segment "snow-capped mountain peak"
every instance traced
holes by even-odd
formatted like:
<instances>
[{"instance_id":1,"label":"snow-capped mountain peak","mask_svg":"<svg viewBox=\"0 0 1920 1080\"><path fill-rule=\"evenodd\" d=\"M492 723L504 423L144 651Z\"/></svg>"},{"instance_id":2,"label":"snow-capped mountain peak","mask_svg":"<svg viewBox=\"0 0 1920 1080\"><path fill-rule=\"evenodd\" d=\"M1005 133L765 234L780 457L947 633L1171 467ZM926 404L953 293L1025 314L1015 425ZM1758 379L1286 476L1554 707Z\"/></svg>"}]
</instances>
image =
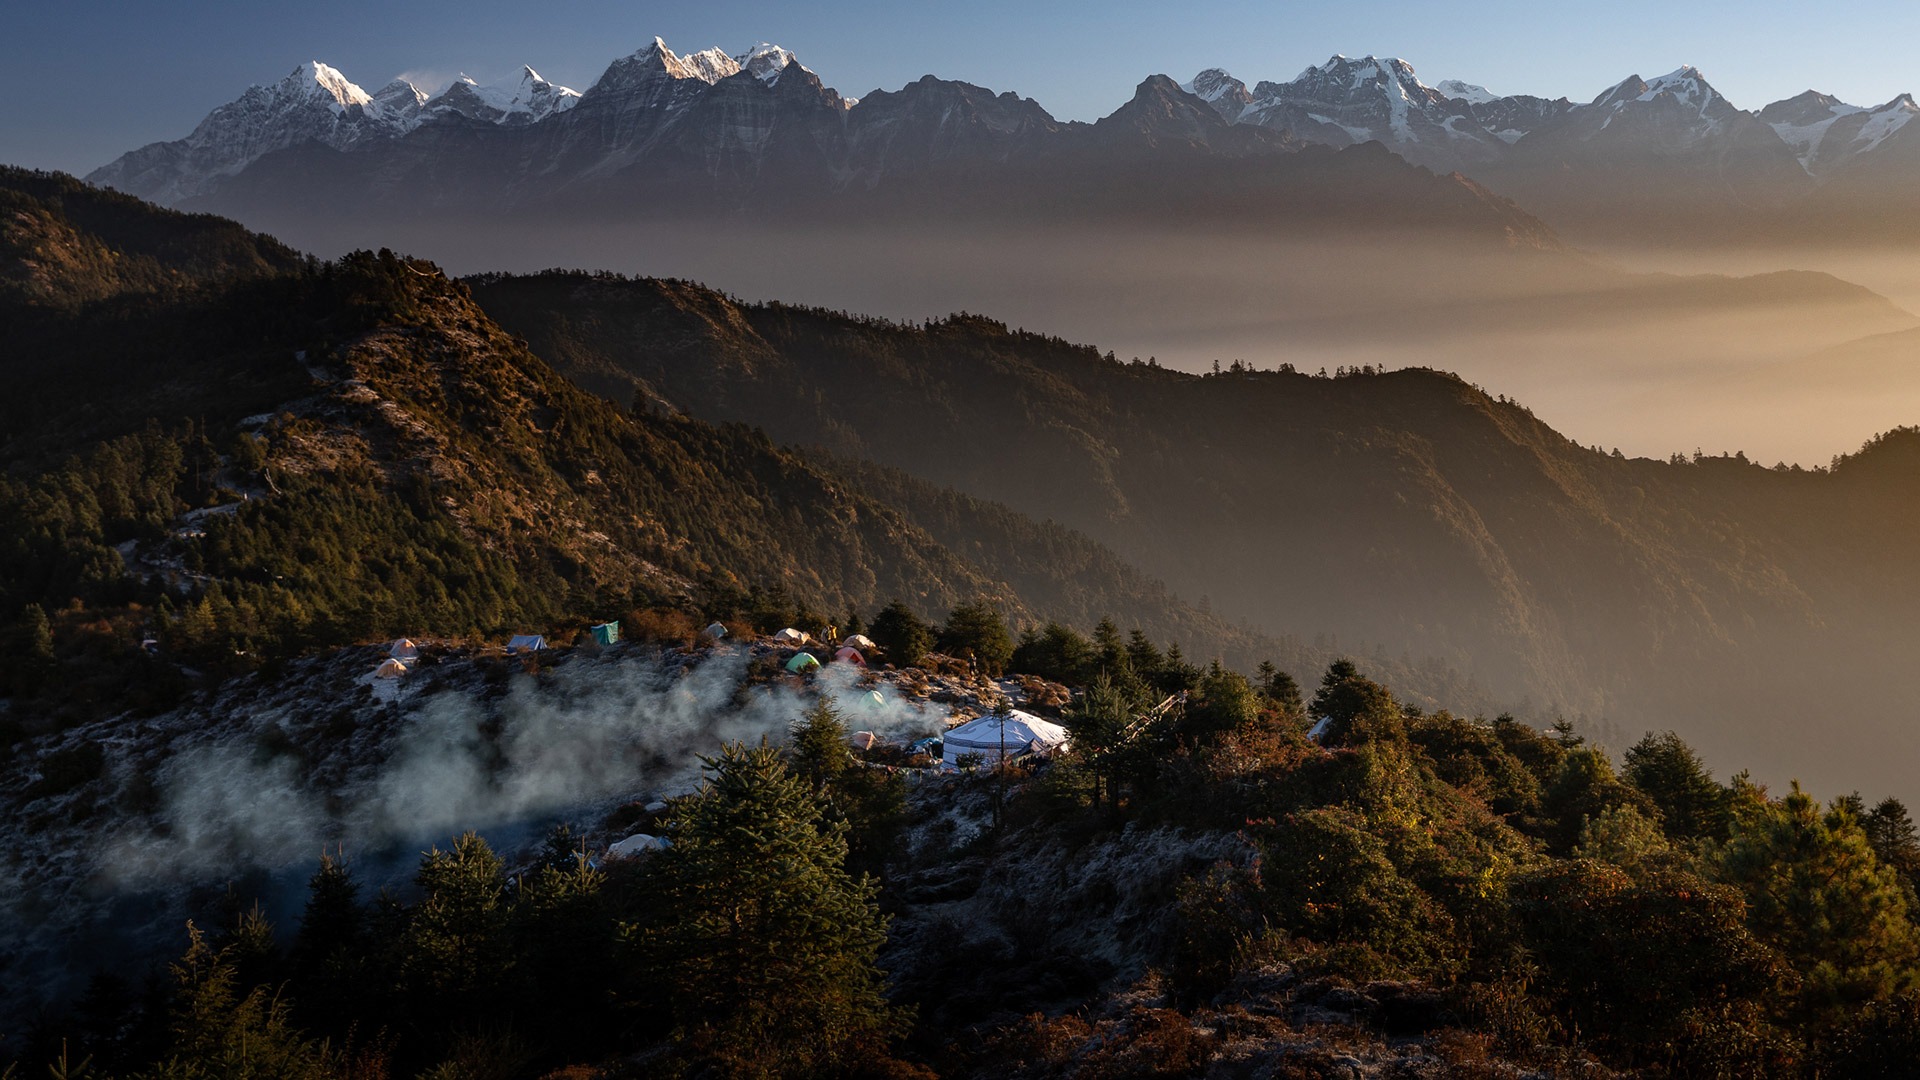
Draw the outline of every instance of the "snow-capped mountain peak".
<instances>
[{"instance_id":1,"label":"snow-capped mountain peak","mask_svg":"<svg viewBox=\"0 0 1920 1080\"><path fill-rule=\"evenodd\" d=\"M614 61L593 85L588 92L619 93L663 79L672 82L695 81L709 85L739 72L739 64L726 52L716 47L682 57L676 55L663 39L656 36L650 44L624 58Z\"/></svg>"},{"instance_id":2,"label":"snow-capped mountain peak","mask_svg":"<svg viewBox=\"0 0 1920 1080\"><path fill-rule=\"evenodd\" d=\"M577 91L548 82L529 66L523 66L521 78L515 87L485 86L463 73L444 92L427 103L421 111L420 120L456 113L472 120L497 124L533 124L570 108L582 97Z\"/></svg>"},{"instance_id":3,"label":"snow-capped mountain peak","mask_svg":"<svg viewBox=\"0 0 1920 1080\"><path fill-rule=\"evenodd\" d=\"M429 95L404 78L397 78L372 95L373 102L384 113L395 116L410 117L430 99Z\"/></svg>"},{"instance_id":4,"label":"snow-capped mountain peak","mask_svg":"<svg viewBox=\"0 0 1920 1080\"><path fill-rule=\"evenodd\" d=\"M775 84L788 66L798 62L792 52L780 46L764 42L758 42L749 51L735 58L739 68L748 71L762 82L771 85Z\"/></svg>"},{"instance_id":5,"label":"snow-capped mountain peak","mask_svg":"<svg viewBox=\"0 0 1920 1080\"><path fill-rule=\"evenodd\" d=\"M1705 109L1718 95L1697 69L1688 64L1674 71L1649 81L1638 100L1650 101L1661 94L1671 94L1682 103L1701 110Z\"/></svg>"},{"instance_id":6,"label":"snow-capped mountain peak","mask_svg":"<svg viewBox=\"0 0 1920 1080\"><path fill-rule=\"evenodd\" d=\"M372 101L371 96L344 76L341 72L322 62L315 60L298 66L272 89L278 96L327 102L340 111L354 105L364 106Z\"/></svg>"},{"instance_id":7,"label":"snow-capped mountain peak","mask_svg":"<svg viewBox=\"0 0 1920 1080\"><path fill-rule=\"evenodd\" d=\"M1222 68L1209 68L1197 74L1193 80L1181 85L1181 89L1211 103L1227 96L1246 93L1246 85Z\"/></svg>"},{"instance_id":8,"label":"snow-capped mountain peak","mask_svg":"<svg viewBox=\"0 0 1920 1080\"><path fill-rule=\"evenodd\" d=\"M1499 96L1492 93L1482 86L1454 79L1440 81L1434 88L1452 99L1464 100L1472 104L1487 104L1500 100Z\"/></svg>"},{"instance_id":9,"label":"snow-capped mountain peak","mask_svg":"<svg viewBox=\"0 0 1920 1080\"><path fill-rule=\"evenodd\" d=\"M681 62L693 77L710 84L738 73L741 68L739 63L722 48L714 47L681 57Z\"/></svg>"},{"instance_id":10,"label":"snow-capped mountain peak","mask_svg":"<svg viewBox=\"0 0 1920 1080\"><path fill-rule=\"evenodd\" d=\"M1200 72L1190 82L1180 85L1180 89L1205 101L1223 118L1236 123L1254 99L1246 84L1221 68L1210 68Z\"/></svg>"}]
</instances>

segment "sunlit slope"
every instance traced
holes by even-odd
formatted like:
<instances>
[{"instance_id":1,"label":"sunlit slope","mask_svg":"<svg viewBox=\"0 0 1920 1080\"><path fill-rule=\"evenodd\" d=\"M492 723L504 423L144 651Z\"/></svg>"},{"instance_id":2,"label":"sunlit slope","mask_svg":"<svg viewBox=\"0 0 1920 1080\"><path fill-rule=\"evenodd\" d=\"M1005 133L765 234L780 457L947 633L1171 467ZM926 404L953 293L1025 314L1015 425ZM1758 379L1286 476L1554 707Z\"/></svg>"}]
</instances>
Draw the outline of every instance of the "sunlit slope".
<instances>
[{"instance_id":1,"label":"sunlit slope","mask_svg":"<svg viewBox=\"0 0 1920 1080\"><path fill-rule=\"evenodd\" d=\"M1214 609L1276 632L1334 632L1448 660L1541 707L1606 718L1627 728L1675 723L1708 746L1743 744L1744 758L1781 772L1829 767L1797 752L1808 708L1830 709L1823 744L1859 776L1876 768L1873 739L1908 730L1903 706L1874 691L1916 659L1914 641L1894 630L1920 589L1920 568L1893 555L1920 513L1915 477L1893 440L1832 473L1774 471L1737 458L1675 462L1617 457L1569 441L1522 407L1440 372L1417 370L1327 378L1263 371L1194 376L1106 359L1096 350L967 316L911 327L777 305L749 306L687 284L549 276L476 282L476 297L494 316L589 385L620 398L644 390L697 415L762 423L777 439L820 444L1077 527ZM1814 690L1822 664L1871 663L1874 674L1840 691Z\"/></svg>"}]
</instances>

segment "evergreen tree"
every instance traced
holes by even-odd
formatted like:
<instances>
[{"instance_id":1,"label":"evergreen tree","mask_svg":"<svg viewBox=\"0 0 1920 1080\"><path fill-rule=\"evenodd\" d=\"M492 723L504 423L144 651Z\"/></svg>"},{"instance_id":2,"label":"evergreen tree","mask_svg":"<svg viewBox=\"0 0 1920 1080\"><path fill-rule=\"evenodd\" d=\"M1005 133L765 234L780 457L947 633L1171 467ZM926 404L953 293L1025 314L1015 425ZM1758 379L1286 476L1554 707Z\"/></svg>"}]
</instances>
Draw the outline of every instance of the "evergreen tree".
<instances>
[{"instance_id":1,"label":"evergreen tree","mask_svg":"<svg viewBox=\"0 0 1920 1080\"><path fill-rule=\"evenodd\" d=\"M446 1017L486 1010L510 974L510 957L505 934L507 917L503 863L482 837L470 831L459 838L448 852L435 848L423 855L414 879L424 895L411 911L406 930L405 949L406 978L414 1002Z\"/></svg>"},{"instance_id":2,"label":"evergreen tree","mask_svg":"<svg viewBox=\"0 0 1920 1080\"><path fill-rule=\"evenodd\" d=\"M240 993L238 975L229 951L213 947L198 928L188 923L189 948L172 969L175 983L171 1043L168 1059L153 1074L178 1080L320 1080L333 1072L326 1048L307 1041L289 1022L289 1003L265 985Z\"/></svg>"},{"instance_id":3,"label":"evergreen tree","mask_svg":"<svg viewBox=\"0 0 1920 1080\"><path fill-rule=\"evenodd\" d=\"M1051 621L1037 631L1031 628L1023 632L1020 643L1015 648L1011 662L1012 670L1036 675L1072 686L1084 685L1095 668L1092 645L1073 629L1057 622Z\"/></svg>"},{"instance_id":4,"label":"evergreen tree","mask_svg":"<svg viewBox=\"0 0 1920 1080\"><path fill-rule=\"evenodd\" d=\"M1092 663L1118 679L1129 679L1132 675L1132 664L1118 627L1110 617L1103 617L1095 628L1092 641Z\"/></svg>"},{"instance_id":5,"label":"evergreen tree","mask_svg":"<svg viewBox=\"0 0 1920 1080\"><path fill-rule=\"evenodd\" d=\"M1093 785L1092 800L1096 805L1103 801L1118 808L1118 780L1126 764L1117 742L1133 717L1136 702L1106 671L1097 674L1086 692L1074 701L1065 714L1064 720L1075 754L1090 765Z\"/></svg>"},{"instance_id":6,"label":"evergreen tree","mask_svg":"<svg viewBox=\"0 0 1920 1080\"><path fill-rule=\"evenodd\" d=\"M290 962L302 1019L315 1030L344 1035L356 1017L365 1014L354 1006L368 1002L370 988L363 982L366 935L366 913L358 902L359 886L341 859L323 854L319 868L308 881L309 895L291 951Z\"/></svg>"},{"instance_id":7,"label":"evergreen tree","mask_svg":"<svg viewBox=\"0 0 1920 1080\"><path fill-rule=\"evenodd\" d=\"M1915 985L1914 962L1920 959L1920 932L1909 918L1906 893L1894 871L1880 863L1859 823L1841 807L1824 812L1796 783L1784 799L1767 801L1759 812L1736 821L1730 841L1714 857L1713 872L1746 896L1749 922L1757 936L1781 952L1802 976L1801 1002L1806 1015L1884 998Z\"/></svg>"},{"instance_id":8,"label":"evergreen tree","mask_svg":"<svg viewBox=\"0 0 1920 1080\"><path fill-rule=\"evenodd\" d=\"M1898 871L1911 887L1920 887L1920 836L1903 803L1889 796L1859 818L1861 826L1880 861Z\"/></svg>"},{"instance_id":9,"label":"evergreen tree","mask_svg":"<svg viewBox=\"0 0 1920 1080\"><path fill-rule=\"evenodd\" d=\"M888 661L902 667L917 665L933 645L932 628L899 600L894 600L875 616L868 635L884 652Z\"/></svg>"},{"instance_id":10,"label":"evergreen tree","mask_svg":"<svg viewBox=\"0 0 1920 1080\"><path fill-rule=\"evenodd\" d=\"M844 827L849 849L849 866L858 869L879 869L905 824L905 779L889 772L861 767L849 744L847 728L839 710L823 696L791 727L788 755L791 769L811 787L822 803L827 822L836 827Z\"/></svg>"},{"instance_id":11,"label":"evergreen tree","mask_svg":"<svg viewBox=\"0 0 1920 1080\"><path fill-rule=\"evenodd\" d=\"M1164 657L1148 636L1138 628L1130 630L1127 651L1129 665L1137 678L1156 684L1165 662Z\"/></svg>"},{"instance_id":12,"label":"evergreen tree","mask_svg":"<svg viewBox=\"0 0 1920 1080\"><path fill-rule=\"evenodd\" d=\"M1247 726L1257 718L1259 708L1253 689L1245 678L1238 673L1225 669L1216 659L1208 668L1187 703L1183 718L1182 729L1188 735L1204 739Z\"/></svg>"},{"instance_id":13,"label":"evergreen tree","mask_svg":"<svg viewBox=\"0 0 1920 1080\"><path fill-rule=\"evenodd\" d=\"M971 661L985 674L998 676L1013 655L1013 641L999 612L990 605L982 601L957 606L950 613L937 638L938 648L949 655Z\"/></svg>"},{"instance_id":14,"label":"evergreen tree","mask_svg":"<svg viewBox=\"0 0 1920 1080\"><path fill-rule=\"evenodd\" d=\"M1727 791L1712 779L1698 755L1672 731L1658 734L1650 733L1624 755L1624 779L1649 796L1657 808L1668 835L1678 839L1724 839L1728 830Z\"/></svg>"},{"instance_id":15,"label":"evergreen tree","mask_svg":"<svg viewBox=\"0 0 1920 1080\"><path fill-rule=\"evenodd\" d=\"M706 763L711 774L700 792L679 804L669 829L673 845L650 862L649 875L661 902L661 920L643 932L642 948L664 981L682 1050L727 1075L802 1076L831 1074L896 1032L901 1018L884 1001L876 959L887 925L875 906L876 885L845 872L846 841L825 819L819 800L770 747L735 745Z\"/></svg>"}]
</instances>

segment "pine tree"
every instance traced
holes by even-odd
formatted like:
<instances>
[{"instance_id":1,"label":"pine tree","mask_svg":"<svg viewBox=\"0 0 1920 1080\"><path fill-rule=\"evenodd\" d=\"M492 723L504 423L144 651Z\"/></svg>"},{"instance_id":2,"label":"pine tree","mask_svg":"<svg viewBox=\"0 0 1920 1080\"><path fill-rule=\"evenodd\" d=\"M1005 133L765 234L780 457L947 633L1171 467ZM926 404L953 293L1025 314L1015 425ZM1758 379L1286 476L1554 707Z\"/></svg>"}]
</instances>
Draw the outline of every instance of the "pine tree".
<instances>
[{"instance_id":1,"label":"pine tree","mask_svg":"<svg viewBox=\"0 0 1920 1080\"><path fill-rule=\"evenodd\" d=\"M1802 975L1801 1005L1807 1015L1883 998L1914 986L1914 962L1920 959L1920 930L1910 921L1906 894L1895 872L1878 861L1865 833L1851 814L1838 807L1826 812L1796 784L1785 798L1771 801L1737 821L1728 844L1716 854L1713 869L1719 878L1744 892L1754 933L1782 953Z\"/></svg>"},{"instance_id":2,"label":"pine tree","mask_svg":"<svg viewBox=\"0 0 1920 1080\"><path fill-rule=\"evenodd\" d=\"M986 602L980 601L957 606L950 613L937 638L938 648L949 655L972 661L982 673L996 676L1002 672L1013 653L1013 641L999 612Z\"/></svg>"},{"instance_id":3,"label":"pine tree","mask_svg":"<svg viewBox=\"0 0 1920 1080\"><path fill-rule=\"evenodd\" d=\"M175 985L170 1056L157 1072L159 1076L220 1078L227 1080L318 1080L332 1073L327 1050L304 1039L289 1021L289 1004L268 987L257 987L243 995L239 992L237 973L229 951L212 947L198 928L188 923L189 948L172 969Z\"/></svg>"},{"instance_id":4,"label":"pine tree","mask_svg":"<svg viewBox=\"0 0 1920 1080\"><path fill-rule=\"evenodd\" d=\"M1898 799L1890 797L1883 800L1859 819L1877 858L1901 874L1911 890L1920 889L1920 835L1903 803Z\"/></svg>"},{"instance_id":5,"label":"pine tree","mask_svg":"<svg viewBox=\"0 0 1920 1080\"><path fill-rule=\"evenodd\" d=\"M894 600L875 616L868 635L884 652L887 660L898 666L905 667L917 665L933 645L932 629L901 601Z\"/></svg>"},{"instance_id":6,"label":"pine tree","mask_svg":"<svg viewBox=\"0 0 1920 1080\"><path fill-rule=\"evenodd\" d=\"M887 925L875 903L877 887L870 879L854 879L843 868L848 848L839 831L825 822L820 802L771 747L733 745L706 763L711 775L699 793L679 804L669 830L673 845L651 861L649 873L661 901L662 921L643 932L642 949L664 981L683 1051L729 1075L801 1076L826 1074L897 1030L901 1018L883 999L876 959Z\"/></svg>"},{"instance_id":7,"label":"pine tree","mask_svg":"<svg viewBox=\"0 0 1920 1080\"><path fill-rule=\"evenodd\" d=\"M470 832L460 837L448 852L435 848L423 855L414 879L424 894L409 916L405 940L406 979L415 1001L450 1015L483 1006L507 979L511 965L505 934L507 911L503 895L505 884L502 862L482 837Z\"/></svg>"},{"instance_id":8,"label":"pine tree","mask_svg":"<svg viewBox=\"0 0 1920 1080\"><path fill-rule=\"evenodd\" d=\"M1698 755L1672 731L1659 734L1650 733L1624 755L1624 779L1649 796L1659 811L1667 834L1677 839L1725 839L1729 825L1726 790L1712 779Z\"/></svg>"}]
</instances>

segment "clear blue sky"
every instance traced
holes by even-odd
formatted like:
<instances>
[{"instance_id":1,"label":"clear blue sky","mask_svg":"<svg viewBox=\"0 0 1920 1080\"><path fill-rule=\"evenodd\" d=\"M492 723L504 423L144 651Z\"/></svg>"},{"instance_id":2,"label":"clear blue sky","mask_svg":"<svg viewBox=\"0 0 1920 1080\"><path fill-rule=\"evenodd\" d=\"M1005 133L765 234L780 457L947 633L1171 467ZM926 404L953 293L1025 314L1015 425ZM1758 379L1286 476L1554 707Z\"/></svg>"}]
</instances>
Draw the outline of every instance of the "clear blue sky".
<instances>
[{"instance_id":1,"label":"clear blue sky","mask_svg":"<svg viewBox=\"0 0 1920 1080\"><path fill-rule=\"evenodd\" d=\"M1920 88L1920 5L1910 0L1836 0L1826 3L1619 0L1571 5L1552 2L1247 2L1220 0L1193 5L1161 0L1056 3L973 0L951 4L726 0L674 3L598 0L551 4L495 0L329 0L323 3L60 0L0 0L0 162L84 172L141 143L182 136L210 109L313 58L328 61L370 92L402 72L435 89L463 70L483 82L511 79L525 62L555 81L585 90L609 62L660 35L680 53L715 45L739 52L759 38L786 45L829 84L850 95L898 87L926 72L1029 95L1063 119L1095 119L1122 103L1143 76L1163 72L1184 80L1205 66L1223 66L1245 80L1286 79L1333 53L1401 55L1430 83L1460 77L1495 90L1587 99L1630 73L1652 76L1691 62L1737 104L1751 109L1813 86L1868 105Z\"/></svg>"}]
</instances>

